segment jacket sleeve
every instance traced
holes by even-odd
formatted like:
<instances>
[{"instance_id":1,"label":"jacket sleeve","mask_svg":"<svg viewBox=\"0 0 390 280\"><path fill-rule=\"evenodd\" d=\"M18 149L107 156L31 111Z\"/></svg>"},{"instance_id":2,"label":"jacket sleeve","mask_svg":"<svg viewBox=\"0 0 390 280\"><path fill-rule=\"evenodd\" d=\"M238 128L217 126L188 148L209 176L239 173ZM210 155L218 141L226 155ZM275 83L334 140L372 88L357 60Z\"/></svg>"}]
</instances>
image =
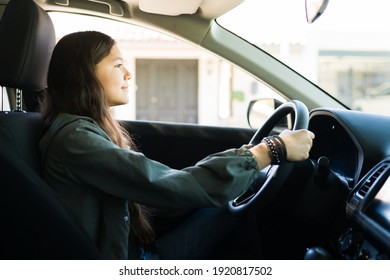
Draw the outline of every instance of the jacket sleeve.
<instances>
[{"instance_id":1,"label":"jacket sleeve","mask_svg":"<svg viewBox=\"0 0 390 280\"><path fill-rule=\"evenodd\" d=\"M252 156L239 156L236 148L210 155L193 166L180 170L174 169L146 157L142 153L116 146L96 124L84 120L80 120L64 127L54 138L50 148L50 153L57 156L51 159L62 165L63 171L77 183L98 189L109 194L153 207L168 207L172 208L195 207L204 207L219 206L234 198L247 189L258 174L257 164Z\"/></svg>"}]
</instances>

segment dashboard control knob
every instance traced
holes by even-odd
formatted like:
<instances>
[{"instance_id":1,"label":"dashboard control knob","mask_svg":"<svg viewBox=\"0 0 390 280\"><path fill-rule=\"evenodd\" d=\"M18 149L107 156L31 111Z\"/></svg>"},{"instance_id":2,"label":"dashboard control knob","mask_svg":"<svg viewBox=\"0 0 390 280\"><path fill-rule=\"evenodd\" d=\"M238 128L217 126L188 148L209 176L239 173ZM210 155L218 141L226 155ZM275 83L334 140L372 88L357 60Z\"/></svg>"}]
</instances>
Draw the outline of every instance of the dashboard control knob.
<instances>
[{"instance_id":1,"label":"dashboard control knob","mask_svg":"<svg viewBox=\"0 0 390 280\"><path fill-rule=\"evenodd\" d=\"M349 253L347 252L352 250L351 249L353 246L353 235L351 232L346 234L340 239L339 244L339 248L342 253Z\"/></svg>"},{"instance_id":2,"label":"dashboard control knob","mask_svg":"<svg viewBox=\"0 0 390 280\"><path fill-rule=\"evenodd\" d=\"M311 247L313 248L308 248L304 257L304 260L331 260L332 258L332 257L329 252L325 249L321 247Z\"/></svg>"},{"instance_id":3,"label":"dashboard control knob","mask_svg":"<svg viewBox=\"0 0 390 280\"><path fill-rule=\"evenodd\" d=\"M352 229L349 229L345 234L340 237L339 242L339 250L341 254L349 259L356 259L361 246L362 237L359 233L355 233Z\"/></svg>"}]
</instances>

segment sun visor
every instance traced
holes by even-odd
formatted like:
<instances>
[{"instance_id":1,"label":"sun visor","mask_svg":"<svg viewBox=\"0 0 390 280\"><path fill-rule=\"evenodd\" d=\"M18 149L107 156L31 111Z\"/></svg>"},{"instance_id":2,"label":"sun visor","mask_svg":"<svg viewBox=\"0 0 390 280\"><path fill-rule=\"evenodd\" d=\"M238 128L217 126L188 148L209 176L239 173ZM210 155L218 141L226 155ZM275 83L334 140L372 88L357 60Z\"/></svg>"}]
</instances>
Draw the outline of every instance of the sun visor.
<instances>
[{"instance_id":1,"label":"sun visor","mask_svg":"<svg viewBox=\"0 0 390 280\"><path fill-rule=\"evenodd\" d=\"M183 14L194 14L199 8L203 0L187 0L183 1L171 0L161 0L157 1L153 0L139 0L139 9L145 12L164 15L175 16Z\"/></svg>"}]
</instances>

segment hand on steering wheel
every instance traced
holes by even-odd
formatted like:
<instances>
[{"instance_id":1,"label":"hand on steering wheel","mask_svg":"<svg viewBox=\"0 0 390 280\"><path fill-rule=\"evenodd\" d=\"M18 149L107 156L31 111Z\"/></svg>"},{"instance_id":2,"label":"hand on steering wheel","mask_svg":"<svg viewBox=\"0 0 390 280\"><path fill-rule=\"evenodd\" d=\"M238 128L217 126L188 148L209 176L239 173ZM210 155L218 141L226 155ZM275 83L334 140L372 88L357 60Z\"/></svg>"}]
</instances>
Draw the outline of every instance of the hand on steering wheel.
<instances>
[{"instance_id":1,"label":"hand on steering wheel","mask_svg":"<svg viewBox=\"0 0 390 280\"><path fill-rule=\"evenodd\" d=\"M311 147L311 141L299 141L300 137L307 136L307 131L309 120L309 113L307 108L301 101L293 100L279 106L275 112L271 115L263 126L256 131L250 142L251 145L255 146L261 142L264 137L268 136L278 123L289 114L293 113L295 117L292 131L285 130L279 135L285 143L287 148L287 160L292 161L299 161L308 158L308 152ZM237 213L245 212L249 210L254 211L269 202L285 183L292 169L290 163L284 163L280 165L271 165L261 170L258 178L249 189L249 190L235 199L229 202L229 207L232 212ZM311 137L314 138L314 133Z\"/></svg>"}]
</instances>

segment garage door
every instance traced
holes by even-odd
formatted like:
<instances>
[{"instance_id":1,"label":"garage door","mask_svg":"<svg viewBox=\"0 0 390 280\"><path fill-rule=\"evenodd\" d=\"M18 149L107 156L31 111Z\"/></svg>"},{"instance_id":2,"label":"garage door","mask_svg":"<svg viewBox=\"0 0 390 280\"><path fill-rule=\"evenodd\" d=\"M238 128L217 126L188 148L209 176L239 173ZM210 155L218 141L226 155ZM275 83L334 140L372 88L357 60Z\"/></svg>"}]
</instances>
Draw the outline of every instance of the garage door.
<instances>
[{"instance_id":1,"label":"garage door","mask_svg":"<svg viewBox=\"0 0 390 280\"><path fill-rule=\"evenodd\" d=\"M136 82L137 86L136 101L136 116L138 120L150 120L174 122L197 123L198 117L198 60L174 60L162 59L158 60L152 59L136 59Z\"/></svg>"}]
</instances>

